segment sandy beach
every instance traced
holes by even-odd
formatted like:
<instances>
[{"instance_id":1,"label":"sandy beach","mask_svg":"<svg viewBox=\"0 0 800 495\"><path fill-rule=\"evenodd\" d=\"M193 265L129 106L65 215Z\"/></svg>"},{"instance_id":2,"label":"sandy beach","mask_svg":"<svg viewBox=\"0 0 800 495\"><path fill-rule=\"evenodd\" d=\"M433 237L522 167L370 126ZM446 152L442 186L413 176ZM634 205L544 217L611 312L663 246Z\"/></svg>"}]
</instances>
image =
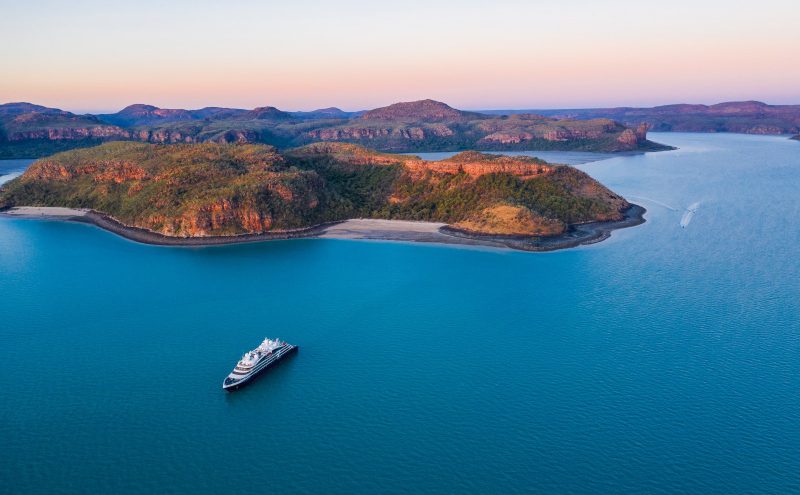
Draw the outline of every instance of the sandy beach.
<instances>
[{"instance_id":1,"label":"sandy beach","mask_svg":"<svg viewBox=\"0 0 800 495\"><path fill-rule=\"evenodd\" d=\"M78 209L59 207L37 207L23 206L12 208L3 212L3 214L11 216L30 218L60 219L64 220L84 216L91 210L85 209Z\"/></svg>"},{"instance_id":2,"label":"sandy beach","mask_svg":"<svg viewBox=\"0 0 800 495\"><path fill-rule=\"evenodd\" d=\"M107 215L92 210L57 207L15 207L0 213L10 217L75 221L90 223L128 239L148 244L172 246L204 246L303 238L320 238L417 242L470 246L478 246L529 251L550 251L599 242L609 237L613 230L638 225L645 222L643 215L646 210L639 205L633 205L626 211L623 220L612 222L596 222L572 226L565 234L551 237L532 237L481 235L458 230L443 223L376 219L352 219L288 231L279 231L260 234L245 234L233 236L183 237L167 236L144 229L128 226Z\"/></svg>"}]
</instances>

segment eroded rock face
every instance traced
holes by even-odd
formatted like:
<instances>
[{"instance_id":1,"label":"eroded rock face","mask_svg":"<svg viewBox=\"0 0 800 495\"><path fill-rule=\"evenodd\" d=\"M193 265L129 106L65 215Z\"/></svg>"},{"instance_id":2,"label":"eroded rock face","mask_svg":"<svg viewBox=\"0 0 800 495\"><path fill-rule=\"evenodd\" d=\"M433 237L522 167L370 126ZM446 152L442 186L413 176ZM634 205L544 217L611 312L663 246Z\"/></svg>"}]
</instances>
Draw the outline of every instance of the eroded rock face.
<instances>
[{"instance_id":1,"label":"eroded rock face","mask_svg":"<svg viewBox=\"0 0 800 495\"><path fill-rule=\"evenodd\" d=\"M618 142L626 146L633 148L637 144L638 140L636 133L630 129L626 129L617 139Z\"/></svg>"},{"instance_id":2,"label":"eroded rock face","mask_svg":"<svg viewBox=\"0 0 800 495\"><path fill-rule=\"evenodd\" d=\"M179 218L172 220L162 217L157 217L145 220L138 226L169 235L178 235L192 237L202 237L239 227L246 233L262 233L268 231L272 225L272 216L247 205L240 205L228 198L188 209Z\"/></svg>"},{"instance_id":3,"label":"eroded rock face","mask_svg":"<svg viewBox=\"0 0 800 495\"><path fill-rule=\"evenodd\" d=\"M462 152L448 159L439 161L410 160L405 163L406 168L416 174L429 170L434 172L452 174L465 173L474 178L493 173L507 173L524 178L531 178L552 172L553 167L538 160L524 157L513 157L498 155L493 155L476 152Z\"/></svg>"},{"instance_id":4,"label":"eroded rock face","mask_svg":"<svg viewBox=\"0 0 800 495\"><path fill-rule=\"evenodd\" d=\"M29 140L76 140L92 138L99 139L104 139L115 138L126 139L130 137L129 133L115 126L95 126L97 127L57 128L46 128L23 131L17 131L7 134L7 140L14 142Z\"/></svg>"},{"instance_id":5,"label":"eroded rock face","mask_svg":"<svg viewBox=\"0 0 800 495\"><path fill-rule=\"evenodd\" d=\"M453 131L445 125L440 124L423 127L414 126L410 127L357 127L327 128L312 130L307 133L309 137L315 140L330 141L369 140L384 138L391 138L420 141L432 136L437 137L446 137L454 135Z\"/></svg>"},{"instance_id":6,"label":"eroded rock face","mask_svg":"<svg viewBox=\"0 0 800 495\"><path fill-rule=\"evenodd\" d=\"M498 131L484 137L482 140L486 142L491 142L505 144L516 144L531 140L535 137L532 133L528 132Z\"/></svg>"},{"instance_id":7,"label":"eroded rock face","mask_svg":"<svg viewBox=\"0 0 800 495\"><path fill-rule=\"evenodd\" d=\"M636 132L637 141L642 142L646 141L647 137L647 133L649 129L649 124L645 123L640 123L637 127L635 132Z\"/></svg>"}]
</instances>

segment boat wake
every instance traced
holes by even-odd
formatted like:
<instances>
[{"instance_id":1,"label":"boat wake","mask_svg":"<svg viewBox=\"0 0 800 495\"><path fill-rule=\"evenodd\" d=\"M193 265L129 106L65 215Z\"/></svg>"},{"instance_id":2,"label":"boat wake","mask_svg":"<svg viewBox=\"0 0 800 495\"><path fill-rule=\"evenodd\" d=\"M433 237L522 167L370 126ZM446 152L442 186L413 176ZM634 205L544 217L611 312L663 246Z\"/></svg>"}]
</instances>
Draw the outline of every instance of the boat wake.
<instances>
[{"instance_id":1,"label":"boat wake","mask_svg":"<svg viewBox=\"0 0 800 495\"><path fill-rule=\"evenodd\" d=\"M682 228L686 228L689 224L698 208L699 208L700 202L696 202L687 207L684 213L681 220L680 225Z\"/></svg>"},{"instance_id":2,"label":"boat wake","mask_svg":"<svg viewBox=\"0 0 800 495\"><path fill-rule=\"evenodd\" d=\"M678 211L678 209L671 206L667 204L651 198L636 196L626 196L627 198L647 201L658 205L668 209L672 211Z\"/></svg>"}]
</instances>

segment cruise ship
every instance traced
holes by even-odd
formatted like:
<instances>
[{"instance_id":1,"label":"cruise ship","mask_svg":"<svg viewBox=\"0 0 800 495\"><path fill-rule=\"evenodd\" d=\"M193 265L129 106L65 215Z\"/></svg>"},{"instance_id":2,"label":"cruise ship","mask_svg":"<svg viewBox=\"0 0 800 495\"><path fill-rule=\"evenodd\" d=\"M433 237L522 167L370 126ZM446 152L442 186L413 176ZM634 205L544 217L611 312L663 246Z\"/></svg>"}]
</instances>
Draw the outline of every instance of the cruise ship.
<instances>
[{"instance_id":1,"label":"cruise ship","mask_svg":"<svg viewBox=\"0 0 800 495\"><path fill-rule=\"evenodd\" d=\"M267 338L256 348L246 353L238 363L233 370L225 379L222 386L224 390L234 390L239 388L248 382L261 372L277 362L287 355L296 351L298 347L279 340L280 339L271 340Z\"/></svg>"}]
</instances>

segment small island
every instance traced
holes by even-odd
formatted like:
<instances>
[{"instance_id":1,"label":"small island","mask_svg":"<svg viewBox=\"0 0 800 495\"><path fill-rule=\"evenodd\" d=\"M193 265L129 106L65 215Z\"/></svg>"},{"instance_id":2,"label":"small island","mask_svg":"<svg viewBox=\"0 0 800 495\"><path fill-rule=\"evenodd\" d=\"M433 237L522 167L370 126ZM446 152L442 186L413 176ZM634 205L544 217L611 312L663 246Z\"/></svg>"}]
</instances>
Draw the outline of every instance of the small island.
<instances>
[{"instance_id":1,"label":"small island","mask_svg":"<svg viewBox=\"0 0 800 495\"><path fill-rule=\"evenodd\" d=\"M538 251L558 249L605 239L611 230L643 223L644 208L631 204L580 170L530 157L516 157L465 151L443 161L425 161L416 156L382 153L349 143L315 143L281 152L269 145L208 143L160 145L134 142L113 142L90 148L68 151L37 161L22 175L0 188L0 210L31 216L51 215L53 210L25 208L57 207L60 218L83 220L139 242L172 245L203 245L307 237L336 237L420 241L502 247Z\"/></svg>"}]
</instances>

